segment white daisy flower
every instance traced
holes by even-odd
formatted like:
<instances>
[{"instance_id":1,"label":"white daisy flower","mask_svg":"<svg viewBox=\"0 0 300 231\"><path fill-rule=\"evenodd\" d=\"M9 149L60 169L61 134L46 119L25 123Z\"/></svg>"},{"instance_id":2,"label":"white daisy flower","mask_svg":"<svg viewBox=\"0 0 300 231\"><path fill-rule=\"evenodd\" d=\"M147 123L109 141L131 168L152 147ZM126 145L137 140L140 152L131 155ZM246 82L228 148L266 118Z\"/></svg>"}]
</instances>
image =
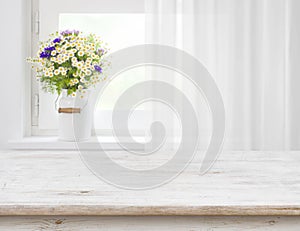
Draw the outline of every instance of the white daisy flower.
<instances>
[{"instance_id":1,"label":"white daisy flower","mask_svg":"<svg viewBox=\"0 0 300 231\"><path fill-rule=\"evenodd\" d=\"M59 75L60 73L60 72L57 68L54 72L54 75Z\"/></svg>"},{"instance_id":2,"label":"white daisy flower","mask_svg":"<svg viewBox=\"0 0 300 231\"><path fill-rule=\"evenodd\" d=\"M77 65L78 68L82 68L83 67L83 63L82 62L78 62Z\"/></svg>"}]
</instances>

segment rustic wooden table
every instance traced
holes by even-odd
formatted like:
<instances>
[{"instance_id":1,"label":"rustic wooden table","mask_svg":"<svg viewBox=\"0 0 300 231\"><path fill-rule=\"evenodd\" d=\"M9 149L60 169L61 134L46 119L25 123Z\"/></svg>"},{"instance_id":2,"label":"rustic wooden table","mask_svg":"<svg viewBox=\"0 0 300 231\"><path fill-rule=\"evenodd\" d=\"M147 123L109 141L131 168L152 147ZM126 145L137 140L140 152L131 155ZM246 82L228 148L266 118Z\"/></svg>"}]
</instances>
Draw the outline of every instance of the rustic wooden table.
<instances>
[{"instance_id":1,"label":"rustic wooden table","mask_svg":"<svg viewBox=\"0 0 300 231\"><path fill-rule=\"evenodd\" d=\"M211 170L206 175L199 175L199 163L197 157L184 172L172 181L160 187L149 190L142 190L138 191L121 189L106 183L95 176L85 165L81 160L79 153L75 151L1 151L0 158L0 230L150 230L296 230L300 230L300 152L223 152ZM136 163L125 152L115 151L109 155L121 164L133 167ZM150 164L148 160L141 164Z\"/></svg>"}]
</instances>

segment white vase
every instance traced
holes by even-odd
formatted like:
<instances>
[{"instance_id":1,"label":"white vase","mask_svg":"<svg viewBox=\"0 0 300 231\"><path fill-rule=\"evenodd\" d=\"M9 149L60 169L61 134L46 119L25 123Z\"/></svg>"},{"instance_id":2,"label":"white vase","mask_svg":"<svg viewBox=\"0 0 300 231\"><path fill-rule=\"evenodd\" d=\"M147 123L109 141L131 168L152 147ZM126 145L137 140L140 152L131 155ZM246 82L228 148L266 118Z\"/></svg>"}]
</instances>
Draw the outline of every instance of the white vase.
<instances>
[{"instance_id":1,"label":"white vase","mask_svg":"<svg viewBox=\"0 0 300 231\"><path fill-rule=\"evenodd\" d=\"M75 94L77 96L67 95L67 90L63 90L59 98L58 105L59 134L59 139L65 141L83 141L89 139L91 135L92 117L91 106L89 102L90 91L86 90L86 92L82 98L80 94Z\"/></svg>"}]
</instances>

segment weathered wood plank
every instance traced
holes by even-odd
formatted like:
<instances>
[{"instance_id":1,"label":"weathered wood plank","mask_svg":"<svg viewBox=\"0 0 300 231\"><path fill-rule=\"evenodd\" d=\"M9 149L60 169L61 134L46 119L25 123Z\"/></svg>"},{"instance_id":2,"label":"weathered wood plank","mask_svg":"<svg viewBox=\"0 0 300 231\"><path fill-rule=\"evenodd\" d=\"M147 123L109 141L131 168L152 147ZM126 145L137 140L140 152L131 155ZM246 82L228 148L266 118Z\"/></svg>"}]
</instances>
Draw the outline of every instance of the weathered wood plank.
<instances>
[{"instance_id":1,"label":"weathered wood plank","mask_svg":"<svg viewBox=\"0 0 300 231\"><path fill-rule=\"evenodd\" d=\"M0 217L0 230L19 231L19 230L24 231L41 230L46 231L60 231L64 230L71 231L94 231L98 230L123 231L151 231L155 230L164 231L198 231L202 230L211 231L238 231L242 230L251 231L264 231L268 230L277 231L298 231L300 226L300 219L297 217L259 217L255 216L249 217L233 217L229 216L225 217L185 217L181 216L157 217L102 217L92 217L86 216L68 217L62 216L56 217L48 216L32 217L28 216L24 217L20 216L21 217Z\"/></svg>"},{"instance_id":2,"label":"weathered wood plank","mask_svg":"<svg viewBox=\"0 0 300 231\"><path fill-rule=\"evenodd\" d=\"M213 168L204 176L199 175L199 159L195 159L185 171L173 181L160 187L144 191L124 190L105 183L92 174L82 162L77 152L41 151L2 151L0 155L0 215L7 215L300 215L300 152L223 152ZM125 166L136 168L151 167L161 164L171 156L165 155L158 158L147 157L143 159L134 158L123 152L112 152L111 157L117 162Z\"/></svg>"},{"instance_id":3,"label":"weathered wood plank","mask_svg":"<svg viewBox=\"0 0 300 231\"><path fill-rule=\"evenodd\" d=\"M136 206L126 206L94 205L52 205L52 206L40 204L41 205L1 205L0 216L7 216L8 213L11 216L21 216L32 215L30 216L49 215L74 216L150 216L174 216L178 215L187 216L258 216L300 216L300 206L258 206L236 206L232 205L226 206L214 206L216 205L208 206L167 206L150 206L146 205Z\"/></svg>"}]
</instances>

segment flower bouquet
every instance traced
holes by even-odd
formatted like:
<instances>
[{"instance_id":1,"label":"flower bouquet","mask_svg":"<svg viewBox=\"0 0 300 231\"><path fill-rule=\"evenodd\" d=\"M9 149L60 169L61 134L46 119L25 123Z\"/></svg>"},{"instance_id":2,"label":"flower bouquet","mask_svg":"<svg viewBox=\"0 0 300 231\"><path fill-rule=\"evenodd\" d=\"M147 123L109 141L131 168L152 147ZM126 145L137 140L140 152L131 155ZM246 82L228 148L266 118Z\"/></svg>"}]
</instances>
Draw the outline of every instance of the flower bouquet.
<instances>
[{"instance_id":1,"label":"flower bouquet","mask_svg":"<svg viewBox=\"0 0 300 231\"><path fill-rule=\"evenodd\" d=\"M103 73L104 69L110 65L104 57L108 50L102 40L94 34L85 35L81 32L74 30L73 31L65 30L60 33L58 32L51 34L48 40L40 43L39 50L36 57L28 58L27 61L37 65L31 66L37 71L37 77L41 83L44 90L51 93L57 92L59 96L63 89L67 90L67 94L75 96L77 93L81 93L81 98L85 92L85 89L95 86L98 82L107 79Z\"/></svg>"}]
</instances>

